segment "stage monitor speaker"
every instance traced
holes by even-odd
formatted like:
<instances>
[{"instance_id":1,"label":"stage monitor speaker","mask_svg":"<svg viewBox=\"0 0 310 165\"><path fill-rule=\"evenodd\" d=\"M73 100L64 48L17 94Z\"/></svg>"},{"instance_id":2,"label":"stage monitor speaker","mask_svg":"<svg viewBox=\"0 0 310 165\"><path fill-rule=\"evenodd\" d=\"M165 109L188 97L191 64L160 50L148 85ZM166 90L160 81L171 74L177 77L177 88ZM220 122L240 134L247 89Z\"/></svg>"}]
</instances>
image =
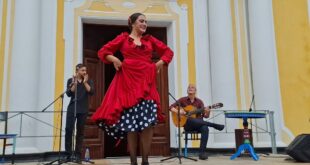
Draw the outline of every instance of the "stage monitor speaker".
<instances>
[{"instance_id":1,"label":"stage monitor speaker","mask_svg":"<svg viewBox=\"0 0 310 165\"><path fill-rule=\"evenodd\" d=\"M287 148L287 154L293 158L297 161L302 162L310 162L310 134L303 134L299 135L291 142Z\"/></svg>"}]
</instances>

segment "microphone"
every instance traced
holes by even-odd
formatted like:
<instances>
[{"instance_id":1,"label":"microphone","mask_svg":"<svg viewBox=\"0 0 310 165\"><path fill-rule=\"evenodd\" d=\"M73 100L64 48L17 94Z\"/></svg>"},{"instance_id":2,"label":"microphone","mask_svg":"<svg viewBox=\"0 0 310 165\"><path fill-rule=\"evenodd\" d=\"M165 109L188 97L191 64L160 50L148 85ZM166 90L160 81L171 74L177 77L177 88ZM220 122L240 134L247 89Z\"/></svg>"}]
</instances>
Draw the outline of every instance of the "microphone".
<instances>
[{"instance_id":1,"label":"microphone","mask_svg":"<svg viewBox=\"0 0 310 165\"><path fill-rule=\"evenodd\" d=\"M250 106L249 111L250 113L252 110L252 105L254 101L254 94L253 94Z\"/></svg>"}]
</instances>

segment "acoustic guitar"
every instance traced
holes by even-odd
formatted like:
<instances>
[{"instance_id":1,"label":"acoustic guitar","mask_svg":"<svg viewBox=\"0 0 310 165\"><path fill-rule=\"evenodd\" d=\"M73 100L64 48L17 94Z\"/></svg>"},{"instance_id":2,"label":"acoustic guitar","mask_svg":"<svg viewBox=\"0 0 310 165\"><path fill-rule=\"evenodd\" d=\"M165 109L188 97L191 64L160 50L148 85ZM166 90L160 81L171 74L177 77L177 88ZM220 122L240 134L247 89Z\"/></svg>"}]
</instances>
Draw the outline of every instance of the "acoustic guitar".
<instances>
[{"instance_id":1,"label":"acoustic guitar","mask_svg":"<svg viewBox=\"0 0 310 165\"><path fill-rule=\"evenodd\" d=\"M197 116L197 114L203 114L204 112L204 108L198 109L195 106L189 105L185 107L180 107L187 113L184 115L180 115L180 127L182 127L184 126L186 122L189 117L194 118L198 117ZM175 126L179 127L178 117L178 113L172 112L172 119ZM223 103L217 103L209 106L208 105L209 109L215 109L223 107ZM178 109L178 107L175 108Z\"/></svg>"}]
</instances>

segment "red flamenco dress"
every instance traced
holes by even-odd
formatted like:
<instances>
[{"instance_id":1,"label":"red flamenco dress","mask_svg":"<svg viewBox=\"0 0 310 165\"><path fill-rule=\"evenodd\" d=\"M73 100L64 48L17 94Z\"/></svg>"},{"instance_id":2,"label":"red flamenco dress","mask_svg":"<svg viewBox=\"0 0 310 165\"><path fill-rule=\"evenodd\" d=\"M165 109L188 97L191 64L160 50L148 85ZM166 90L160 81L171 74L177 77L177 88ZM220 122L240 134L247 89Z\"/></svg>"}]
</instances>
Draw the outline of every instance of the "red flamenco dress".
<instances>
[{"instance_id":1,"label":"red flamenco dress","mask_svg":"<svg viewBox=\"0 0 310 165\"><path fill-rule=\"evenodd\" d=\"M153 49L157 52L162 60L167 64L169 64L173 57L173 51L163 43L151 35L146 35L141 38L141 45L137 45L133 42L134 40L126 32L120 34L113 40L104 45L98 52L98 56L103 62L108 64L109 62L105 59L107 55L112 55L119 49L124 58L121 69L117 71L110 85L100 106L93 115L92 118L102 129L106 131L108 135L112 135L116 138L123 138L127 132L134 131L140 131L149 126L154 125L157 121L162 122L164 117L160 108L160 99L156 87L156 65L151 61Z\"/></svg>"}]
</instances>

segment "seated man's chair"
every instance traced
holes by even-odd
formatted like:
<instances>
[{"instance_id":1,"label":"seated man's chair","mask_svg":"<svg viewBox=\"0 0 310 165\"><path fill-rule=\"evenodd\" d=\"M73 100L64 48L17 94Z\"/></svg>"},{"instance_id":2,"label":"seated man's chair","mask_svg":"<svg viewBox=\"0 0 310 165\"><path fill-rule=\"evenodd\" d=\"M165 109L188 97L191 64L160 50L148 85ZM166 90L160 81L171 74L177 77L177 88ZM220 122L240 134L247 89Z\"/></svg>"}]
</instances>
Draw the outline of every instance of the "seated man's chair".
<instances>
[{"instance_id":1,"label":"seated man's chair","mask_svg":"<svg viewBox=\"0 0 310 165\"><path fill-rule=\"evenodd\" d=\"M1 123L0 127L2 130L0 132L0 140L3 140L3 145L2 158L1 162L2 162L6 161L4 159L6 148L8 146L13 146L12 153L12 164L14 164L15 152L16 144L16 140L17 134L9 134L7 133L8 121L8 112L6 111L4 112L0 112L0 123ZM14 141L11 143L7 143L8 138L9 139L11 139ZM3 124L4 122L4 128L3 126L2 122ZM4 129L4 130L2 129L3 127Z\"/></svg>"},{"instance_id":2,"label":"seated man's chair","mask_svg":"<svg viewBox=\"0 0 310 165\"><path fill-rule=\"evenodd\" d=\"M188 140L200 140L200 135L199 137L200 132L198 131L184 131L183 134L185 134L184 140L185 140L184 155L186 158L188 155Z\"/></svg>"}]
</instances>

